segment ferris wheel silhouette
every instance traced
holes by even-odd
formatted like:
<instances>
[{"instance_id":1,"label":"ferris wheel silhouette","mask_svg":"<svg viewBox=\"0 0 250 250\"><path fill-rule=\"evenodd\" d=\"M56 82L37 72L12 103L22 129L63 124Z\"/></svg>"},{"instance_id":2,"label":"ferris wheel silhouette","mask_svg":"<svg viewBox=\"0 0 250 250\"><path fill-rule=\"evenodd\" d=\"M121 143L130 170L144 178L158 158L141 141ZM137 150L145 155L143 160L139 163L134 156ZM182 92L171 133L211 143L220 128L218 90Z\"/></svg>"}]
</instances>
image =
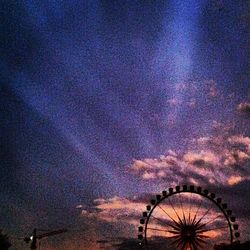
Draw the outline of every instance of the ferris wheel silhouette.
<instances>
[{"instance_id":1,"label":"ferris wheel silhouette","mask_svg":"<svg viewBox=\"0 0 250 250\"><path fill-rule=\"evenodd\" d=\"M138 229L138 233L139 244L143 249L188 250L208 250L213 249L214 244L222 243L227 243L231 244L236 241L240 237L239 228L235 218L225 202L224 204L221 198L216 198L215 194L211 193L207 190L193 185L183 185L169 188L163 191L150 201L150 205L146 205L146 211L143 212Z\"/></svg>"}]
</instances>

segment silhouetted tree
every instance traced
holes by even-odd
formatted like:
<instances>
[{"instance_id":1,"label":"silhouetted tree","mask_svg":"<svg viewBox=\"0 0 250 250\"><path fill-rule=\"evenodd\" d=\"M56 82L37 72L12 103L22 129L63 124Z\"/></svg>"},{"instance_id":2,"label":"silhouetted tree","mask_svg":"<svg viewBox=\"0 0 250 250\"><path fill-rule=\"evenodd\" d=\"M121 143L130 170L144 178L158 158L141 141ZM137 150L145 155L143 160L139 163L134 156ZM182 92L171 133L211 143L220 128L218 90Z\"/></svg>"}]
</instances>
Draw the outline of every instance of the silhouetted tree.
<instances>
[{"instance_id":1,"label":"silhouetted tree","mask_svg":"<svg viewBox=\"0 0 250 250\"><path fill-rule=\"evenodd\" d=\"M7 235L5 233L4 235L1 229L0 232L0 249L3 250L8 250L10 248L11 244L9 240Z\"/></svg>"}]
</instances>

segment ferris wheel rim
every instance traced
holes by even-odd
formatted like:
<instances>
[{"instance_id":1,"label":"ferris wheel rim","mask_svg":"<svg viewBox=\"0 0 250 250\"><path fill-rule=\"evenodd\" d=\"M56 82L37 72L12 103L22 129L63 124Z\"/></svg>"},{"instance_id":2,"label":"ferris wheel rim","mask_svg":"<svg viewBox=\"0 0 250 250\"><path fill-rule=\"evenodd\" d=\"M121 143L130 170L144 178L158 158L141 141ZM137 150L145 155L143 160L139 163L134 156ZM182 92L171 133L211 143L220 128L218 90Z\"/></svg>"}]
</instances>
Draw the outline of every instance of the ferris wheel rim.
<instances>
[{"instance_id":1,"label":"ferris wheel rim","mask_svg":"<svg viewBox=\"0 0 250 250\"><path fill-rule=\"evenodd\" d=\"M148 244L147 235L147 231L149 220L154 210L161 202L170 197L177 194L186 193L196 194L201 196L207 199L215 205L222 213L227 222L230 234L230 244L232 244L236 239L240 237L240 233L238 231L239 226L236 223L235 225L236 219L232 214L232 210L228 209L227 203L223 203L221 198L216 198L216 195L214 193L210 193L207 189L203 189L202 187L193 185L177 185L175 188L171 187L167 189L163 190L161 195L156 195L156 199L151 200L151 205L146 206L147 211L142 213L143 217L140 221L140 225L138 228L139 233L137 238L140 240L139 245L142 247L146 247L146 249L149 249Z\"/></svg>"}]
</instances>

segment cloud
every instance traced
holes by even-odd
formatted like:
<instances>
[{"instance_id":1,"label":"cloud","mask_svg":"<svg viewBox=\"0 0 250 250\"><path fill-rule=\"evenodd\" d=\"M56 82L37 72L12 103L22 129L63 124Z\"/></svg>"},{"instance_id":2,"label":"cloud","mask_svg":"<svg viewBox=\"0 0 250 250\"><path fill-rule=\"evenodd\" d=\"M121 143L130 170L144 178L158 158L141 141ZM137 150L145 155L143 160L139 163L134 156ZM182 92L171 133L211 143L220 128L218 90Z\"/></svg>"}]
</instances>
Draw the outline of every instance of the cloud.
<instances>
[{"instance_id":1,"label":"cloud","mask_svg":"<svg viewBox=\"0 0 250 250\"><path fill-rule=\"evenodd\" d=\"M218 85L215 81L211 79L212 80L204 80L196 81L182 82L174 86L174 94L168 98L166 102L168 107L172 111L168 115L167 119L168 125L174 125L176 121L176 116L175 112L177 112L180 108L184 109L188 109L193 111L197 110L201 110L201 108L206 108L207 104L210 104L220 97L223 97L219 90ZM204 99L205 103L206 106L204 106Z\"/></svg>"},{"instance_id":2,"label":"cloud","mask_svg":"<svg viewBox=\"0 0 250 250\"><path fill-rule=\"evenodd\" d=\"M171 152L167 155L162 155L158 158L146 158L142 160L134 160L132 165L131 168L133 170L137 171L144 170L148 170L153 169L151 170L170 168L168 167L174 166L177 160L176 156L172 153L174 153L174 151L169 151Z\"/></svg>"},{"instance_id":3,"label":"cloud","mask_svg":"<svg viewBox=\"0 0 250 250\"><path fill-rule=\"evenodd\" d=\"M195 184L199 184L234 185L244 180L250 176L249 166L250 160L250 138L243 135L229 135L226 130L223 129L223 133L218 135L201 137L193 140L193 145L190 150L178 154L173 151L168 151L165 156L164 154L157 158L147 158L134 161L131 166L131 169L134 174L140 176L142 180L153 181L159 183L166 182L170 184L176 184L186 182L191 182Z\"/></svg>"},{"instance_id":4,"label":"cloud","mask_svg":"<svg viewBox=\"0 0 250 250\"><path fill-rule=\"evenodd\" d=\"M247 149L247 151L250 155L250 138L242 135L235 135L228 138L229 143L235 147L237 147Z\"/></svg>"},{"instance_id":5,"label":"cloud","mask_svg":"<svg viewBox=\"0 0 250 250\"><path fill-rule=\"evenodd\" d=\"M210 142L211 138L207 136L203 137L199 137L199 138L195 140L198 144L208 144L206 143Z\"/></svg>"},{"instance_id":6,"label":"cloud","mask_svg":"<svg viewBox=\"0 0 250 250\"><path fill-rule=\"evenodd\" d=\"M123 223L132 225L136 225L138 224L141 213L145 208L145 203L141 201L126 199L128 198L123 198L116 196L114 196L114 197L106 199L101 198L94 200L94 206L89 210L83 210L82 216L84 217L98 219L96 220L101 220L110 223Z\"/></svg>"},{"instance_id":7,"label":"cloud","mask_svg":"<svg viewBox=\"0 0 250 250\"><path fill-rule=\"evenodd\" d=\"M239 104L237 108L237 110L244 114L247 114L245 115L250 116L250 102L243 102Z\"/></svg>"},{"instance_id":8,"label":"cloud","mask_svg":"<svg viewBox=\"0 0 250 250\"><path fill-rule=\"evenodd\" d=\"M207 89L208 92L208 96L214 98L218 96L219 95L218 86L217 88L217 83L213 80L207 80L206 82L205 80L205 85Z\"/></svg>"},{"instance_id":9,"label":"cloud","mask_svg":"<svg viewBox=\"0 0 250 250\"><path fill-rule=\"evenodd\" d=\"M220 164L220 157L218 157L215 153L211 151L206 151L202 150L198 152L188 152L183 156L183 160L189 164L191 164L199 167L212 167Z\"/></svg>"},{"instance_id":10,"label":"cloud","mask_svg":"<svg viewBox=\"0 0 250 250\"><path fill-rule=\"evenodd\" d=\"M243 178L240 176L231 176L228 180L228 184L231 185L235 185L241 182Z\"/></svg>"},{"instance_id":11,"label":"cloud","mask_svg":"<svg viewBox=\"0 0 250 250\"><path fill-rule=\"evenodd\" d=\"M167 155L162 155L158 158L146 158L142 160L134 160L130 168L133 174L141 177L143 180L148 181L153 181L159 179L163 180L167 180L172 183L176 182L176 172L181 171L182 167L180 167L176 168L177 164L178 166L180 162L177 155L174 151L171 150L167 152Z\"/></svg>"},{"instance_id":12,"label":"cloud","mask_svg":"<svg viewBox=\"0 0 250 250\"><path fill-rule=\"evenodd\" d=\"M153 172L151 172L145 171L142 176L142 178L146 180L151 179L155 179L156 178L156 174Z\"/></svg>"}]
</instances>

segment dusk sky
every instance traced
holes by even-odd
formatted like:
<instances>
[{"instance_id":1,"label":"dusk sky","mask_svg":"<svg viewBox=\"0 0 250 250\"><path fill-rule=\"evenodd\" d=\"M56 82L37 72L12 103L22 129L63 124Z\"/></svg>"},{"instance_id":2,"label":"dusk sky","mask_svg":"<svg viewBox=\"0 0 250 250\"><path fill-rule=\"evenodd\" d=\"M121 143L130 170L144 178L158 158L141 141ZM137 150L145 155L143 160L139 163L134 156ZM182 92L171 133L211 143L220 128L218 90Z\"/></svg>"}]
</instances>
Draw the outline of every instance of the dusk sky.
<instances>
[{"instance_id":1,"label":"dusk sky","mask_svg":"<svg viewBox=\"0 0 250 250\"><path fill-rule=\"evenodd\" d=\"M10 249L26 250L30 246L18 238L29 236L34 228L49 230L67 228L70 232L41 240L41 250L118 249L122 243L137 238L137 230L141 213L154 194L172 186L190 184L205 187L222 197L234 212L240 226L241 241L250 240L250 90L249 75L250 65L250 2L245 0L129 1L87 1L69 0L18 1L2 0L1 5L1 35L0 136L1 150L0 173L0 229L7 233L13 245Z\"/></svg>"}]
</instances>

